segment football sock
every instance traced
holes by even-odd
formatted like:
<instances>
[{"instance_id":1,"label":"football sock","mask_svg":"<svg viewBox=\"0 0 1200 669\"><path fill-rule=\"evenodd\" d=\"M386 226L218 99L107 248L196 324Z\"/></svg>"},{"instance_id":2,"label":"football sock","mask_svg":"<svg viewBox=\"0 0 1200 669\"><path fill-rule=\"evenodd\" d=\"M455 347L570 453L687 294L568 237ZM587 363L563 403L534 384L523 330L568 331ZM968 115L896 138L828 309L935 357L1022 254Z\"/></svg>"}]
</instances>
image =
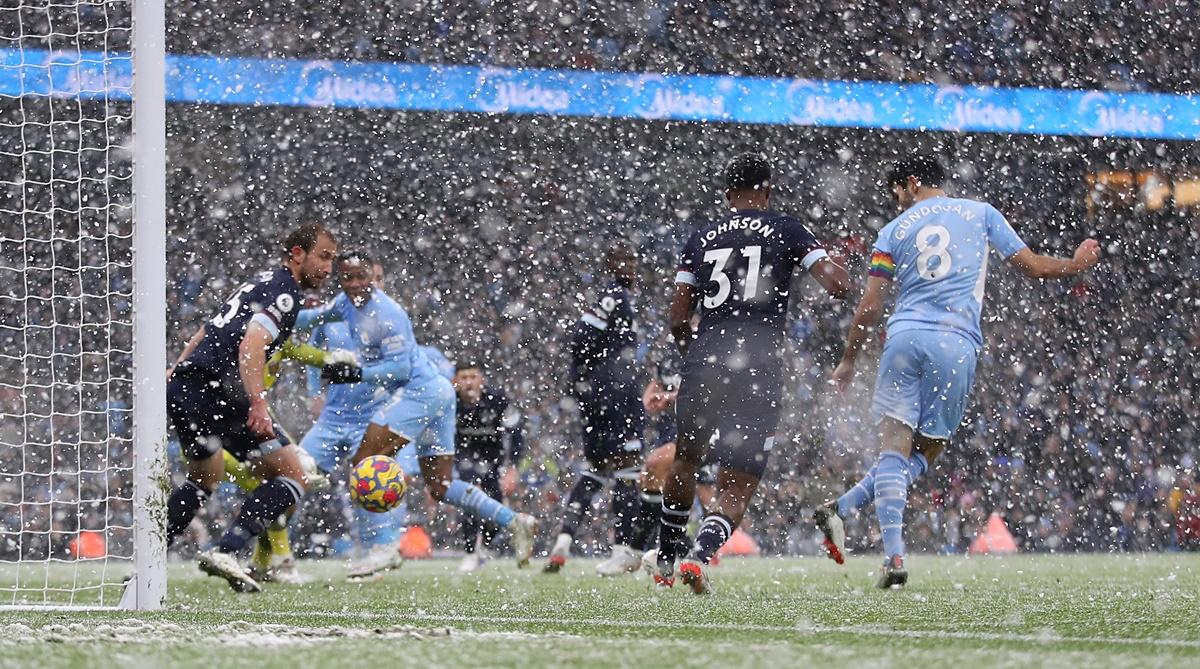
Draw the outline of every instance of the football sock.
<instances>
[{"instance_id":1,"label":"football sock","mask_svg":"<svg viewBox=\"0 0 1200 669\"><path fill-rule=\"evenodd\" d=\"M591 507L594 496L603 488L605 482L589 473L583 473L578 479L568 495L560 532L573 536L586 513Z\"/></svg>"},{"instance_id":2,"label":"football sock","mask_svg":"<svg viewBox=\"0 0 1200 669\"><path fill-rule=\"evenodd\" d=\"M636 480L622 479L617 479L614 486L612 505L614 525L614 543L618 545L632 546L640 504L640 499Z\"/></svg>"},{"instance_id":3,"label":"football sock","mask_svg":"<svg viewBox=\"0 0 1200 669\"><path fill-rule=\"evenodd\" d=\"M885 559L897 555L904 555L903 528L903 520L910 474L908 459L895 451L883 451L879 457L875 479L875 497L876 513L883 540Z\"/></svg>"},{"instance_id":4,"label":"football sock","mask_svg":"<svg viewBox=\"0 0 1200 669\"><path fill-rule=\"evenodd\" d=\"M875 478L877 471L877 465L873 465L859 482L837 500L836 509L838 515L843 519L848 518L851 513L865 507L875 499Z\"/></svg>"},{"instance_id":5,"label":"football sock","mask_svg":"<svg viewBox=\"0 0 1200 669\"><path fill-rule=\"evenodd\" d=\"M397 545L403 535L407 517L407 505L403 503L393 509L382 513L374 513L360 507L355 506L355 515L358 528L359 540L363 546L372 547L383 545Z\"/></svg>"},{"instance_id":6,"label":"football sock","mask_svg":"<svg viewBox=\"0 0 1200 669\"><path fill-rule=\"evenodd\" d=\"M451 482L447 489L444 501L462 510L472 514L484 520L493 522L500 526L508 526L516 516L514 512L502 503L491 498L475 485L456 479Z\"/></svg>"},{"instance_id":7,"label":"football sock","mask_svg":"<svg viewBox=\"0 0 1200 669\"><path fill-rule=\"evenodd\" d=\"M691 503L678 503L664 498L661 512L659 546L658 562L660 566L673 566L678 553L686 538L686 530L691 507Z\"/></svg>"},{"instance_id":8,"label":"football sock","mask_svg":"<svg viewBox=\"0 0 1200 669\"><path fill-rule=\"evenodd\" d=\"M920 453L915 453L907 460L908 478L908 483L911 487L915 480L928 470L928 461L924 455Z\"/></svg>"},{"instance_id":9,"label":"football sock","mask_svg":"<svg viewBox=\"0 0 1200 669\"><path fill-rule=\"evenodd\" d=\"M235 553L243 549L248 542L259 535L268 525L301 500L303 489L301 484L287 477L276 477L260 485L243 504L240 513L233 526L229 528L219 541L217 548L220 552Z\"/></svg>"},{"instance_id":10,"label":"football sock","mask_svg":"<svg viewBox=\"0 0 1200 669\"><path fill-rule=\"evenodd\" d=\"M270 547L270 551L273 556L284 557L292 556L287 522L285 516L270 525L265 533Z\"/></svg>"},{"instance_id":11,"label":"football sock","mask_svg":"<svg viewBox=\"0 0 1200 669\"><path fill-rule=\"evenodd\" d=\"M652 548L656 533L659 528L663 499L661 491L642 491L641 496L641 501L630 546L638 550L644 551Z\"/></svg>"},{"instance_id":12,"label":"football sock","mask_svg":"<svg viewBox=\"0 0 1200 669\"><path fill-rule=\"evenodd\" d=\"M719 513L714 513L705 517L700 529L696 536L694 547L692 551L693 556L705 564L709 563L712 558L733 533L733 523L729 518Z\"/></svg>"},{"instance_id":13,"label":"football sock","mask_svg":"<svg viewBox=\"0 0 1200 669\"><path fill-rule=\"evenodd\" d=\"M208 500L209 494L193 481L189 480L173 491L168 501L168 525L167 540L168 546L186 529L194 517L198 509Z\"/></svg>"}]
</instances>

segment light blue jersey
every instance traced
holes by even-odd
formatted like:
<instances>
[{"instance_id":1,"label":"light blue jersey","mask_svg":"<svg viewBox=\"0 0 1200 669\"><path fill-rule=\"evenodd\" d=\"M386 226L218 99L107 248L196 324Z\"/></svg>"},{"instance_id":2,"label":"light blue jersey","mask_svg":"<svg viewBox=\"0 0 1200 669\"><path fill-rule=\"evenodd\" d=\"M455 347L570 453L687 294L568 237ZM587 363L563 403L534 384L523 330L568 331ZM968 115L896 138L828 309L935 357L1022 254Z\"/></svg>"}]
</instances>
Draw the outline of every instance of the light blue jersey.
<instances>
[{"instance_id":1,"label":"light blue jersey","mask_svg":"<svg viewBox=\"0 0 1200 669\"><path fill-rule=\"evenodd\" d=\"M345 426L365 426L373 414L388 402L392 393L387 385L361 382L353 384L331 384L325 389L326 397L323 409L317 420L321 424ZM347 323L336 321L315 327L309 339L310 344L326 350L342 349L355 352L358 348ZM307 381L309 398L320 394L322 390L319 368L309 366Z\"/></svg>"},{"instance_id":2,"label":"light blue jersey","mask_svg":"<svg viewBox=\"0 0 1200 669\"><path fill-rule=\"evenodd\" d=\"M417 344L411 321L405 309L380 290L374 289L367 303L357 308L343 292L321 308L302 310L297 319L297 330L303 332L314 326L343 321L347 324L362 366L363 383L371 383L387 389L389 397L372 415L369 422L387 427L394 433L415 445L417 457L434 457L454 454L455 395L448 379L442 375Z\"/></svg>"},{"instance_id":3,"label":"light blue jersey","mask_svg":"<svg viewBox=\"0 0 1200 669\"><path fill-rule=\"evenodd\" d=\"M380 290L374 289L367 303L357 309L345 294L341 293L331 302L319 308L302 310L297 319L296 330L305 331L315 326L341 321L347 325L363 368L363 382L383 386L393 393L403 387L414 393L423 385L438 383L444 379L417 345L411 321L405 309Z\"/></svg>"},{"instance_id":4,"label":"light blue jersey","mask_svg":"<svg viewBox=\"0 0 1200 669\"><path fill-rule=\"evenodd\" d=\"M422 351L440 373L449 380L453 380L455 373L455 365L447 358L443 352L435 347L427 345L420 346Z\"/></svg>"},{"instance_id":5,"label":"light blue jersey","mask_svg":"<svg viewBox=\"0 0 1200 669\"><path fill-rule=\"evenodd\" d=\"M871 275L895 279L899 285L899 295L894 312L888 322L888 336L911 330L951 331L964 335L978 347L983 344L980 326L981 309L985 286L989 248L995 248L1005 260L1026 246L1001 213L989 204L971 200L939 196L920 201L895 218L880 231L871 262Z\"/></svg>"}]
</instances>

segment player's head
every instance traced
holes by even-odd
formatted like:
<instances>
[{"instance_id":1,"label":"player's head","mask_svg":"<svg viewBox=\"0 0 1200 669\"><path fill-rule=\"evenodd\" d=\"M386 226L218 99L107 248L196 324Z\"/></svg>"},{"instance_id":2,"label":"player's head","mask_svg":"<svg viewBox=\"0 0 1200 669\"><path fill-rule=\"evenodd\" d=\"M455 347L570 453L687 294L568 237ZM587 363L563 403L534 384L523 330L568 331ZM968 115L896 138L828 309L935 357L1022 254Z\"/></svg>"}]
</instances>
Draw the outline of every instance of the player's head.
<instances>
[{"instance_id":1,"label":"player's head","mask_svg":"<svg viewBox=\"0 0 1200 669\"><path fill-rule=\"evenodd\" d=\"M338 259L338 277L341 289L356 307L361 307L369 301L374 287L374 273L372 260L362 251L354 251L342 254Z\"/></svg>"},{"instance_id":2,"label":"player's head","mask_svg":"<svg viewBox=\"0 0 1200 669\"><path fill-rule=\"evenodd\" d=\"M770 182L772 174L769 162L763 154L755 152L747 152L735 156L725 167L726 198L732 208L767 209L771 190Z\"/></svg>"},{"instance_id":3,"label":"player's head","mask_svg":"<svg viewBox=\"0 0 1200 669\"><path fill-rule=\"evenodd\" d=\"M337 241L333 234L318 223L305 223L291 232L283 241L282 252L284 262L292 272L298 283L305 289L317 289L332 272L332 264L337 252Z\"/></svg>"},{"instance_id":4,"label":"player's head","mask_svg":"<svg viewBox=\"0 0 1200 669\"><path fill-rule=\"evenodd\" d=\"M477 361L470 359L464 359L457 362L455 366L455 374L452 381L453 385L460 396L477 398L481 394L485 381L483 366Z\"/></svg>"},{"instance_id":5,"label":"player's head","mask_svg":"<svg viewBox=\"0 0 1200 669\"><path fill-rule=\"evenodd\" d=\"M639 261L636 251L626 243L618 242L604 254L604 269L619 282L627 286L633 285L637 281L639 266Z\"/></svg>"},{"instance_id":6,"label":"player's head","mask_svg":"<svg viewBox=\"0 0 1200 669\"><path fill-rule=\"evenodd\" d=\"M896 162L887 177L887 187L902 209L906 209L913 205L921 189L940 189L946 180L945 170L936 159L923 156L902 159Z\"/></svg>"}]
</instances>

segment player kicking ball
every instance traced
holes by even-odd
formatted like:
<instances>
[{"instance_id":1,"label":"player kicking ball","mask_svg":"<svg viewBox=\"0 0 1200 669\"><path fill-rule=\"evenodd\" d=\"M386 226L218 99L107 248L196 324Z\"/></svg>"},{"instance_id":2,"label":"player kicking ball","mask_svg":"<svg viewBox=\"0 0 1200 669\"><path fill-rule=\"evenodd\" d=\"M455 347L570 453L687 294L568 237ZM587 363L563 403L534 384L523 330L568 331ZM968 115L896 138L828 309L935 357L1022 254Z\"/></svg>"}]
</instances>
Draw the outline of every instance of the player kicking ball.
<instances>
[{"instance_id":1,"label":"player kicking ball","mask_svg":"<svg viewBox=\"0 0 1200 669\"><path fill-rule=\"evenodd\" d=\"M472 484L453 478L455 444L456 396L449 380L441 374L418 345L406 310L373 284L370 259L360 252L341 256L337 269L343 292L324 307L302 310L297 318L297 332L306 332L318 325L343 321L349 326L351 337L358 345L357 351L362 367L345 367L346 375L326 375L327 381L376 384L386 391L390 400L371 417L365 433L350 461L352 466L373 455L393 456L408 443L415 444L421 475L432 498L510 530L519 567L527 564L532 552L536 520L527 514L518 514Z\"/></svg>"},{"instance_id":2,"label":"player kicking ball","mask_svg":"<svg viewBox=\"0 0 1200 669\"><path fill-rule=\"evenodd\" d=\"M847 339L843 357L831 379L843 391L854 378L856 360L871 329L877 326L891 282L899 283L899 299L887 326L887 338L880 361L872 411L878 424L881 454L862 480L840 498L815 510L814 520L823 533L827 556L841 564L845 551L844 518L874 501L886 556L877 586L884 589L906 585L908 577L904 562L903 519L908 489L945 447L964 415L982 340L980 321L989 249L994 248L1026 276L1039 279L1072 277L1094 266L1099 260L1099 244L1092 238L1081 243L1070 260L1041 256L1029 250L1001 213L987 203L947 196L943 188L945 170L933 159L919 157L898 161L886 182L903 212L881 230L873 251L866 292L858 306Z\"/></svg>"},{"instance_id":3,"label":"player kicking ball","mask_svg":"<svg viewBox=\"0 0 1200 669\"><path fill-rule=\"evenodd\" d=\"M671 331L683 356L682 377L676 402L678 437L675 456L664 488L657 568L653 578L660 588L674 585L676 561L694 499L698 470L708 455L718 464L717 499L705 517L692 546L679 565L680 578L698 595L712 592L705 568L741 521L768 462L780 409L785 360L781 357L792 273L801 266L831 295L840 299L850 291L847 271L833 262L812 233L798 220L769 210L771 170L765 158L757 153L734 157L725 170L730 215L696 229L683 249L670 310ZM693 331L691 316L700 304L704 308L697 328Z\"/></svg>"}]
</instances>

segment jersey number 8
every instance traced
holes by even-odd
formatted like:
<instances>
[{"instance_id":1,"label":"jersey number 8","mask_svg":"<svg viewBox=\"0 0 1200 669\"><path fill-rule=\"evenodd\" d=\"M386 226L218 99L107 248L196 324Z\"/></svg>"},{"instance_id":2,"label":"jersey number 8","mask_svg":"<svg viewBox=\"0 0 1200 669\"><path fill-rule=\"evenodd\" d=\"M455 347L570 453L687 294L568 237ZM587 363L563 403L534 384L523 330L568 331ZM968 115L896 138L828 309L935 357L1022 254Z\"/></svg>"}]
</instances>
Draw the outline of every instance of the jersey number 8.
<instances>
[{"instance_id":1,"label":"jersey number 8","mask_svg":"<svg viewBox=\"0 0 1200 669\"><path fill-rule=\"evenodd\" d=\"M920 253L917 260L918 275L927 280L937 280L942 278L950 272L952 264L952 259L948 249L950 242L950 232L943 226L934 225L922 228L916 236L915 241L917 249ZM932 266L934 258L938 259L936 265ZM932 237L937 237L936 241L931 241Z\"/></svg>"}]
</instances>

